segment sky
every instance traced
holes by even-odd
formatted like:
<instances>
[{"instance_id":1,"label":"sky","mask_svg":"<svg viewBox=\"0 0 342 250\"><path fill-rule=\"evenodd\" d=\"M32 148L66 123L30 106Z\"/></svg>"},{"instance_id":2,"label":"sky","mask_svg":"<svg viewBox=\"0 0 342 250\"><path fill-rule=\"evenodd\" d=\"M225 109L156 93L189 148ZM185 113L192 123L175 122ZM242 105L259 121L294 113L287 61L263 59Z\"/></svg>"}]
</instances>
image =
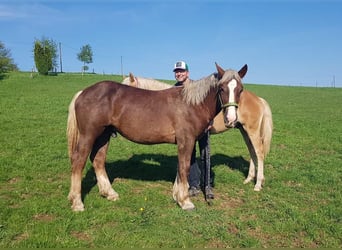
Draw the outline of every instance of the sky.
<instances>
[{"instance_id":1,"label":"sky","mask_svg":"<svg viewBox=\"0 0 342 250\"><path fill-rule=\"evenodd\" d=\"M0 39L10 51L14 61L22 71L30 71L34 68L33 45L36 39L48 38L61 45L61 55L63 72L80 72L83 63L76 58L82 46L89 44L93 52L93 63L89 64L89 71L101 74L127 74L131 72L138 76L170 80L174 80L173 66L176 61L183 60L188 63L190 70L190 77L195 80L207 76L216 71L215 61L223 68L239 70L246 63L249 69L243 82L248 83L260 84L338 87L342 87L342 1L294 0L182 0L125 0L68 0L55 1L51 0L0 0Z\"/></svg>"}]
</instances>

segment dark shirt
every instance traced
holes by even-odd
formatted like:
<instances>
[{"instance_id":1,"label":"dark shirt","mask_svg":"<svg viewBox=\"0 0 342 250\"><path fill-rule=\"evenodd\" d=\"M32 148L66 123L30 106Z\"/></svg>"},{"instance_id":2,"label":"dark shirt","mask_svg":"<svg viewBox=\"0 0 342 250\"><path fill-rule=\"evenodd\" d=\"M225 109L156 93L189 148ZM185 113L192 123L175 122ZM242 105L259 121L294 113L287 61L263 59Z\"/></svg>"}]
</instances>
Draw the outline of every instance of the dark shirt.
<instances>
[{"instance_id":1,"label":"dark shirt","mask_svg":"<svg viewBox=\"0 0 342 250\"><path fill-rule=\"evenodd\" d=\"M183 82L176 82L174 86L183 86ZM189 80L190 83L194 81L190 79Z\"/></svg>"}]
</instances>

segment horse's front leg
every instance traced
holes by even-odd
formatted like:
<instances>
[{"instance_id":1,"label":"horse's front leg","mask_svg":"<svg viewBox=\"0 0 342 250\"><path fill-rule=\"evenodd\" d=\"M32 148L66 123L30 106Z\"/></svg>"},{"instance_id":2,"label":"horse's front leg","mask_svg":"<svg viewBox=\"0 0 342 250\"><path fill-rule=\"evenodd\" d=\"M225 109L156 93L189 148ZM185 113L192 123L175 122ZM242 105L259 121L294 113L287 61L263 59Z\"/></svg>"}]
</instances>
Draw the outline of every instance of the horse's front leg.
<instances>
[{"instance_id":1,"label":"horse's front leg","mask_svg":"<svg viewBox=\"0 0 342 250\"><path fill-rule=\"evenodd\" d=\"M192 143L190 147L186 148L181 148L183 147L178 146L178 169L177 174L173 188L173 197L175 201L176 201L183 210L190 210L195 208L194 204L190 200L188 191L189 187L188 181L188 177L190 169L190 160L193 147L191 146L195 143Z\"/></svg>"},{"instance_id":2,"label":"horse's front leg","mask_svg":"<svg viewBox=\"0 0 342 250\"><path fill-rule=\"evenodd\" d=\"M256 159L252 159L252 155L251 157L249 167L248 175L244 181L243 183L246 184L250 182L255 179L255 173L256 171L254 161L256 161Z\"/></svg>"},{"instance_id":3,"label":"horse's front leg","mask_svg":"<svg viewBox=\"0 0 342 250\"><path fill-rule=\"evenodd\" d=\"M262 140L259 135L259 133L249 131L245 131L244 137L250 153L251 158L250 162L248 175L244 182L245 184L248 183L255 178L256 173L257 171L256 181L255 188L254 186L254 191L260 191L262 188L263 183L264 185L264 154Z\"/></svg>"}]
</instances>

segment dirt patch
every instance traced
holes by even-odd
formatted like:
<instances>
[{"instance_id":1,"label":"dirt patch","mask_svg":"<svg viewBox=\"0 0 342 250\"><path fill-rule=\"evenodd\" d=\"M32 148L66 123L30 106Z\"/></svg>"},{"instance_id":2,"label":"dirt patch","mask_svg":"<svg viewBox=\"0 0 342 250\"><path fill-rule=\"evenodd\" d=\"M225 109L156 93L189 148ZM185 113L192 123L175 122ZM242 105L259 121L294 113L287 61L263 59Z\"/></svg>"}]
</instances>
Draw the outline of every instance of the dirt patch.
<instances>
[{"instance_id":1,"label":"dirt patch","mask_svg":"<svg viewBox=\"0 0 342 250\"><path fill-rule=\"evenodd\" d=\"M10 184L15 184L20 181L20 178L18 177L13 177L15 178L11 178L8 182Z\"/></svg>"},{"instance_id":2,"label":"dirt patch","mask_svg":"<svg viewBox=\"0 0 342 250\"><path fill-rule=\"evenodd\" d=\"M73 231L71 232L71 236L73 236L73 237L78 239L78 240L90 242L92 241L91 237L86 233L85 232Z\"/></svg>"},{"instance_id":3,"label":"dirt patch","mask_svg":"<svg viewBox=\"0 0 342 250\"><path fill-rule=\"evenodd\" d=\"M21 241L25 240L29 238L29 234L26 232L25 233L19 234L14 237L14 241Z\"/></svg>"},{"instance_id":4,"label":"dirt patch","mask_svg":"<svg viewBox=\"0 0 342 250\"><path fill-rule=\"evenodd\" d=\"M224 193L224 194L217 192L215 192L215 201L218 201L216 207L221 209L226 210L227 208L231 208L229 209L240 207L244 202L242 198L237 198L229 197L228 194ZM243 197L243 190L240 190L238 197Z\"/></svg>"},{"instance_id":5,"label":"dirt patch","mask_svg":"<svg viewBox=\"0 0 342 250\"><path fill-rule=\"evenodd\" d=\"M40 221L45 221L47 222L55 220L55 216L47 214L37 214L33 216L34 219Z\"/></svg>"}]
</instances>

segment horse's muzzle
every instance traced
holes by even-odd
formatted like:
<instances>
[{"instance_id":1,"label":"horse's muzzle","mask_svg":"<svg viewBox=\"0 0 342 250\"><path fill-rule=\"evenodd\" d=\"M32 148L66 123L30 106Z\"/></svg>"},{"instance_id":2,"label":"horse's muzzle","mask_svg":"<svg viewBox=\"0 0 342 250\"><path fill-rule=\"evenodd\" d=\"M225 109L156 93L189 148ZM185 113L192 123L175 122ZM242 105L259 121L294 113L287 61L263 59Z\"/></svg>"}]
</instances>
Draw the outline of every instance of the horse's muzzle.
<instances>
[{"instance_id":1,"label":"horse's muzzle","mask_svg":"<svg viewBox=\"0 0 342 250\"><path fill-rule=\"evenodd\" d=\"M237 107L235 106L229 106L226 110L224 118L225 126L228 128L234 128L237 122Z\"/></svg>"}]
</instances>

